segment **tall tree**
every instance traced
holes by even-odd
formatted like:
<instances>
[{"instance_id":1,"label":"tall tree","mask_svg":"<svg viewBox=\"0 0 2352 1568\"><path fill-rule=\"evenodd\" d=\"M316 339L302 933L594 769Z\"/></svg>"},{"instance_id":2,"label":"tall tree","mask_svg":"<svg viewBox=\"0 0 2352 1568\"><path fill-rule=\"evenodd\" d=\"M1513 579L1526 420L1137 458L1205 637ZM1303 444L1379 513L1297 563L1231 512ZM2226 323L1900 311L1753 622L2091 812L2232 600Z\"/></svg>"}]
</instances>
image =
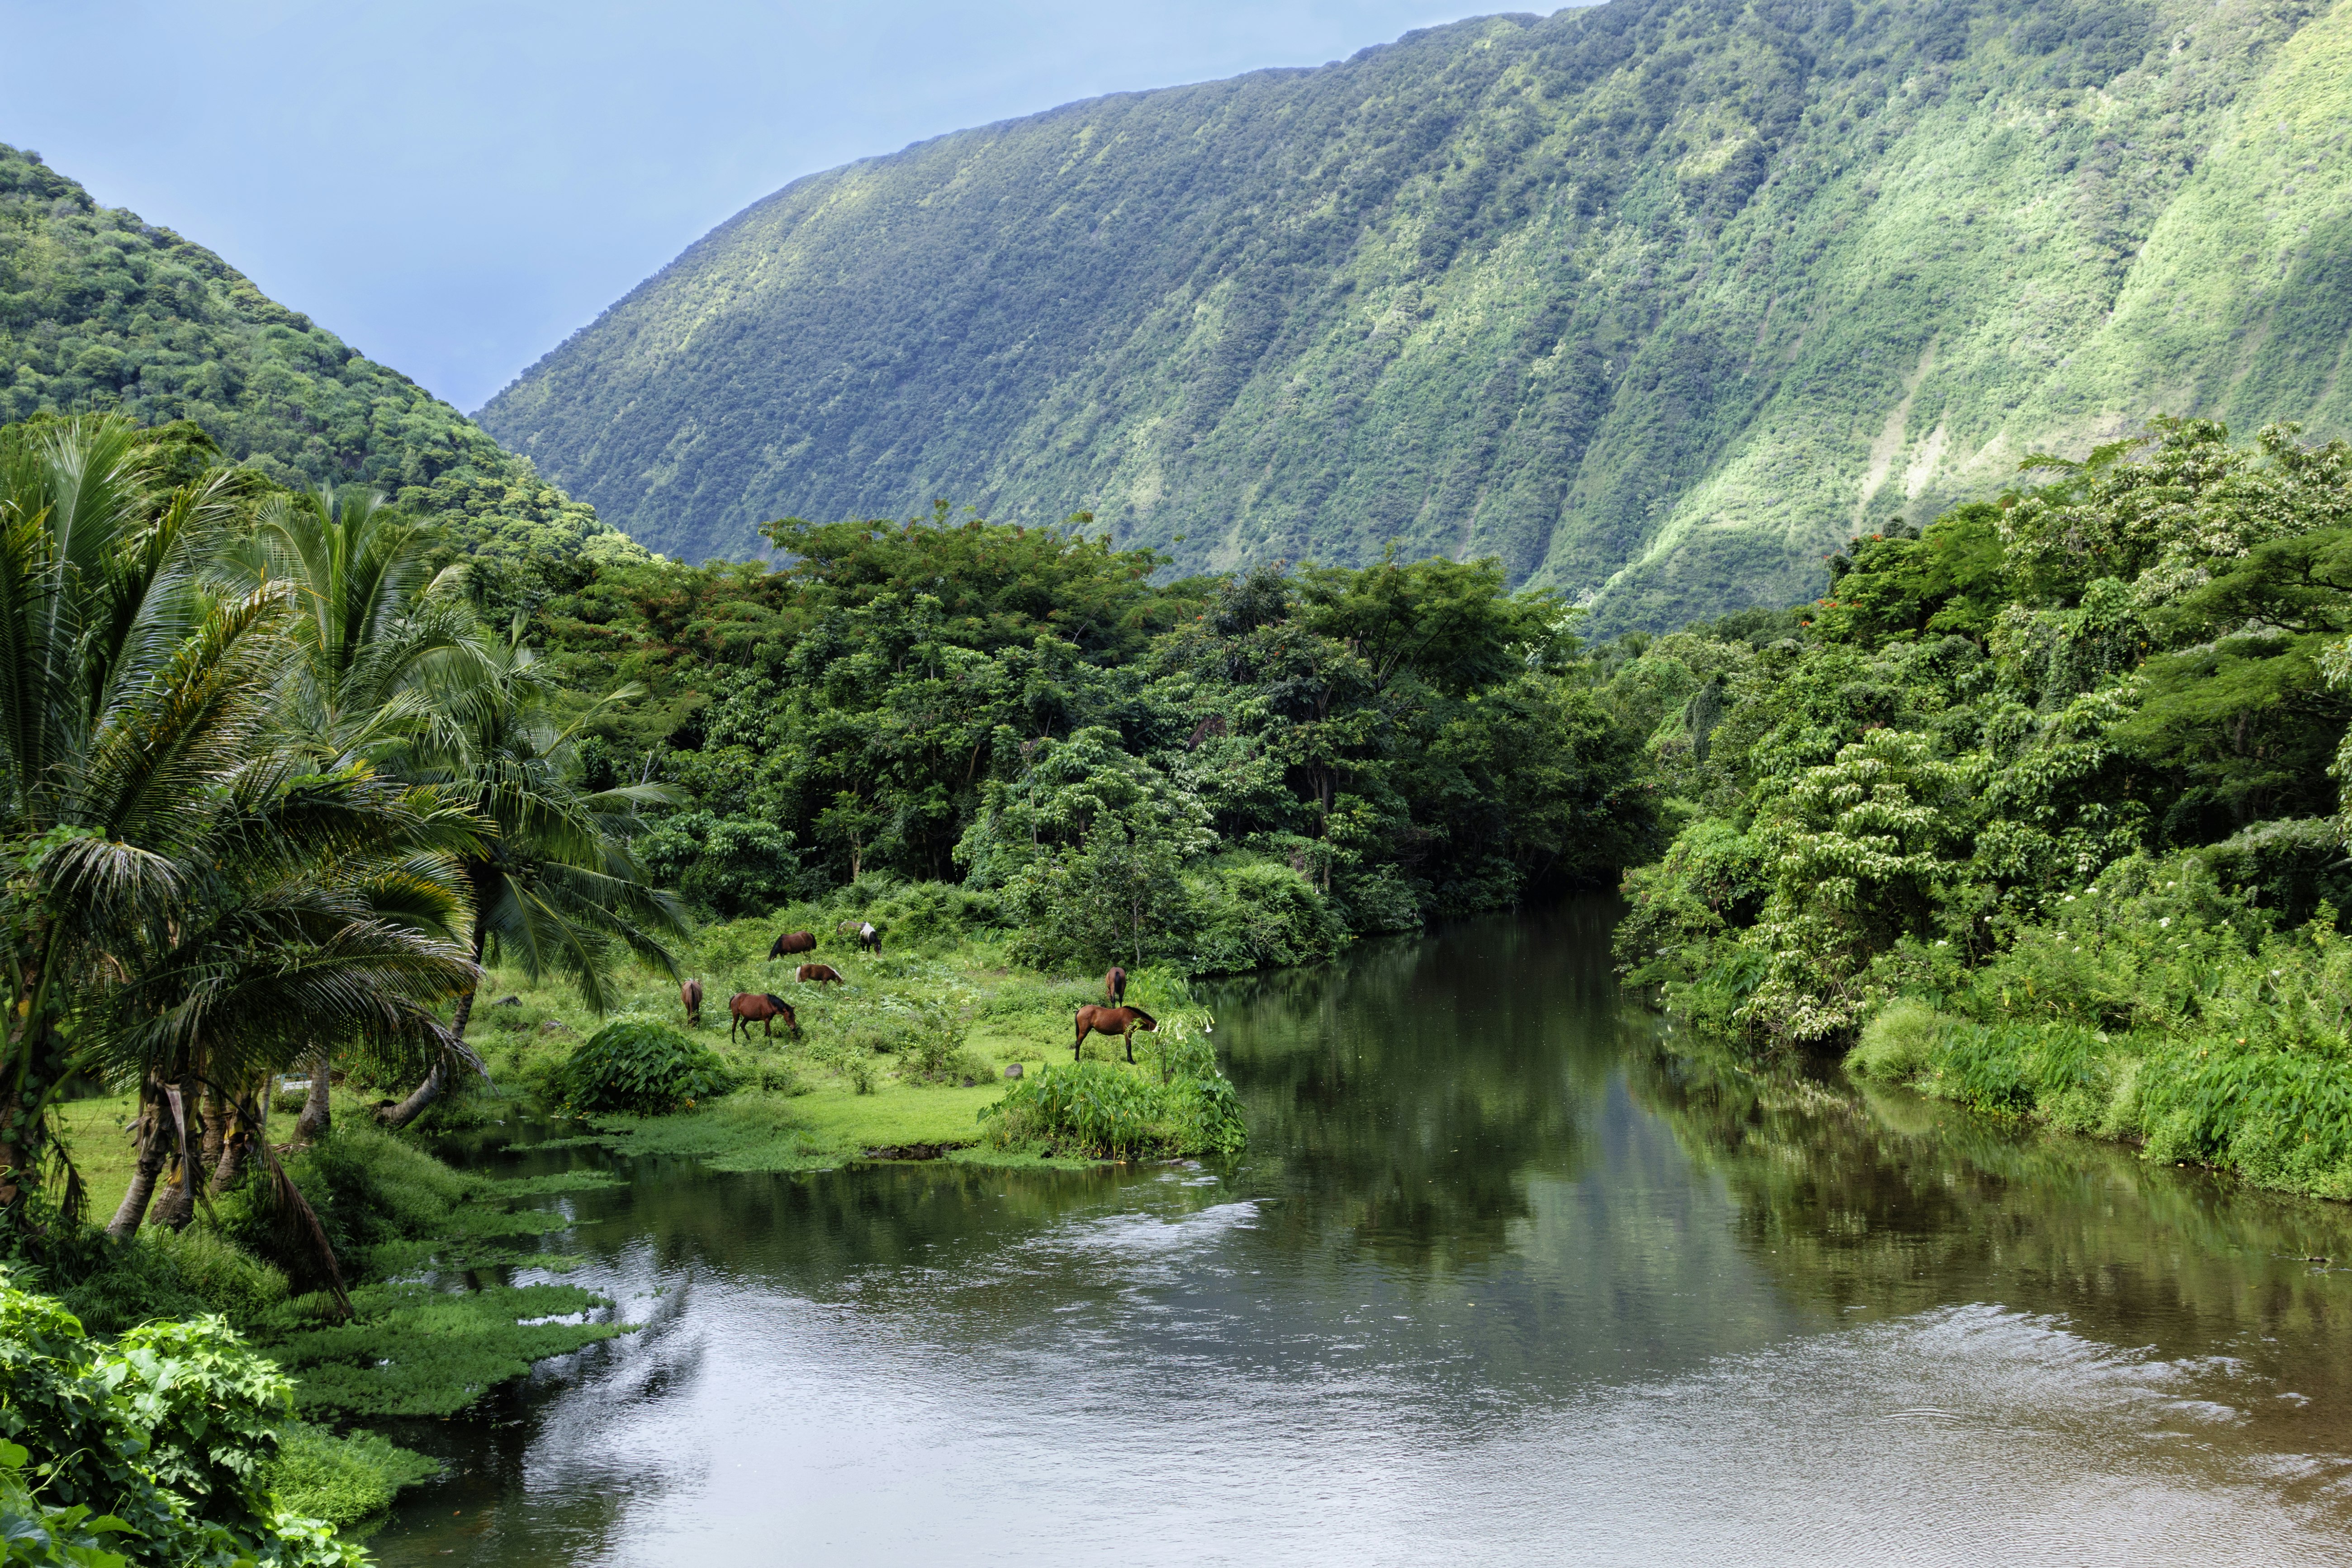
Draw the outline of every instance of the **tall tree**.
<instances>
[{"instance_id":1,"label":"tall tree","mask_svg":"<svg viewBox=\"0 0 2352 1568\"><path fill-rule=\"evenodd\" d=\"M289 740L327 766L393 758L420 743L451 743L454 706L486 670L487 644L457 565L429 576L425 558L436 531L415 524L367 487L355 485L269 497L258 510L254 532L238 555L261 583L283 583L294 592L293 636L300 650L285 716ZM332 1043L322 1039L310 1064L310 1086L297 1135L312 1142L330 1131Z\"/></svg>"},{"instance_id":2,"label":"tall tree","mask_svg":"<svg viewBox=\"0 0 2352 1568\"><path fill-rule=\"evenodd\" d=\"M299 972L326 1023L362 1022L384 1046L435 1047L442 1036L430 1006L470 970L461 951L369 914L365 881L408 857L423 882L436 875L415 856L470 839L470 816L353 765L329 774L286 757L275 744L279 692L296 654L285 590L235 586L217 574L236 481L220 471L162 490L138 430L120 419L90 417L0 433L0 837L8 872L0 913L12 1002L0 1050L0 1207L16 1205L39 1175L47 1107L66 1077L86 1066L138 1071L151 1110L198 1086L209 1037L252 1062L268 1058L254 977ZM298 927L320 958L307 969L269 938ZM341 961L373 946L374 957L354 969ZM201 974L173 967L204 952Z\"/></svg>"},{"instance_id":3,"label":"tall tree","mask_svg":"<svg viewBox=\"0 0 2352 1568\"><path fill-rule=\"evenodd\" d=\"M474 908L473 959L490 957L516 965L533 982L551 973L571 982L593 1010L608 1009L612 972L623 951L633 952L675 973L676 960L664 940L687 933L687 921L675 896L652 885L631 845L641 806L684 803L682 790L653 783L592 791L582 786L574 741L581 728L606 705L633 699L638 688L620 688L565 725L557 720L555 689L543 678L519 616L506 639L490 649L486 675L462 705L457 740L436 752L419 748L404 765L413 776L437 784L495 826L497 835L462 864ZM404 1127L440 1096L450 1079L449 1062L436 1064L385 1120ZM451 1030L462 1041L476 994L470 984L459 998Z\"/></svg>"}]
</instances>

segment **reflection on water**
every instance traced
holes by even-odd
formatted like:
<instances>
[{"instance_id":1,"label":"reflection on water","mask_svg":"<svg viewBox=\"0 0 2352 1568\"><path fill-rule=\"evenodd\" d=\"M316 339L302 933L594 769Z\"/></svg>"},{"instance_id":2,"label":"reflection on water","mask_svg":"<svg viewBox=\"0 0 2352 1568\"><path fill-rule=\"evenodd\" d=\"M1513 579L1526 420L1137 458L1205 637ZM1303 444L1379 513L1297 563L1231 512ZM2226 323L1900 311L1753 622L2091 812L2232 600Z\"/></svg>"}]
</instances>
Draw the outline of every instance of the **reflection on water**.
<instances>
[{"instance_id":1,"label":"reflection on water","mask_svg":"<svg viewBox=\"0 0 2352 1568\"><path fill-rule=\"evenodd\" d=\"M1217 1029L1253 1127L1253 1152L1229 1170L1181 1165L1071 1173L891 1165L801 1176L713 1175L680 1163L636 1161L623 1189L578 1196L581 1279L613 1293L646 1331L548 1368L477 1422L400 1434L450 1454L460 1473L410 1504L376 1545L387 1563L1559 1561L1592 1563L2352 1563L2352 1230L2342 1209L2266 1198L2104 1148L1982 1122L1923 1102L1686 1053L1610 981L1603 903L1481 924L1229 990Z\"/></svg>"}]
</instances>

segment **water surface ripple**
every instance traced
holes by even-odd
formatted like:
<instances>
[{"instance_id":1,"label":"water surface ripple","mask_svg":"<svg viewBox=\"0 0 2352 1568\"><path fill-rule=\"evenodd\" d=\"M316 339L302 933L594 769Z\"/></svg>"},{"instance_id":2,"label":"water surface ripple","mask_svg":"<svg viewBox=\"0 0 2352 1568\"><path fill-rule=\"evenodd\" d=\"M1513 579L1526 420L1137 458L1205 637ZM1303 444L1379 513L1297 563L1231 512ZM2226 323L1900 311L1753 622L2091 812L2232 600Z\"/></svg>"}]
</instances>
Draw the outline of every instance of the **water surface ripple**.
<instances>
[{"instance_id":1,"label":"water surface ripple","mask_svg":"<svg viewBox=\"0 0 2352 1568\"><path fill-rule=\"evenodd\" d=\"M644 1331L545 1367L474 1421L394 1434L451 1456L454 1475L408 1503L374 1545L386 1563L1559 1563L1601 1564L2352 1563L2352 1226L2340 1207L2293 1202L1815 1073L1754 1073L1680 1042L1610 982L1602 901L1537 919L1485 921L1226 990L1218 1030L1254 1130L1244 1161L1064 1173L898 1165L791 1176L716 1175L674 1161L636 1161L621 1189L577 1195L580 1281L612 1294ZM522 1151L485 1157L532 1171L604 1156Z\"/></svg>"}]
</instances>

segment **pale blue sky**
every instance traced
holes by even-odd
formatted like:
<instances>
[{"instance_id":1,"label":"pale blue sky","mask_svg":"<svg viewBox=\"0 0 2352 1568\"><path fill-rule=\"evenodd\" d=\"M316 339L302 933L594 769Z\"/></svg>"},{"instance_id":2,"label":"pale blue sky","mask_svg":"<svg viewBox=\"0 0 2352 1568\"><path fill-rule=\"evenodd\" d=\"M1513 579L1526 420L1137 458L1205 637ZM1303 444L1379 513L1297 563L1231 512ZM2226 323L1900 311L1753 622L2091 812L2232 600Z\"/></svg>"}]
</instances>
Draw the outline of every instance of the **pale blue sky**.
<instances>
[{"instance_id":1,"label":"pale blue sky","mask_svg":"<svg viewBox=\"0 0 2352 1568\"><path fill-rule=\"evenodd\" d=\"M1106 92L1213 79L1265 66L1320 64L1421 26L1511 7L1442 0L1214 0L1125 5L1063 0L969 5L893 0L830 5L717 0L414 0L403 5L319 0L0 0L0 21L15 55L0 109L0 141L35 149L96 195L215 249L275 297L469 412L544 352L717 223L794 177L939 133Z\"/></svg>"}]
</instances>

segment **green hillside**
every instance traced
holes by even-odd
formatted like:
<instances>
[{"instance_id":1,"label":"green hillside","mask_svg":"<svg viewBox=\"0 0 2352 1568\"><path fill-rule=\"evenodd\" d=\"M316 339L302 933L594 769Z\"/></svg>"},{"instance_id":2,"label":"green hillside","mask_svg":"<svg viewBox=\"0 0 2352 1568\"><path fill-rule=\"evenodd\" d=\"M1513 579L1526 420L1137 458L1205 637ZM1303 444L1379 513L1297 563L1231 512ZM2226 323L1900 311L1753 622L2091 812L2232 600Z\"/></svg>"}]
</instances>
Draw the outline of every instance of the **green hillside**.
<instances>
[{"instance_id":1,"label":"green hillside","mask_svg":"<svg viewBox=\"0 0 2352 1568\"><path fill-rule=\"evenodd\" d=\"M1616 0L1603 7L1435 27L1332 66L1091 100L800 180L718 228L499 395L483 426L648 545L690 557L755 551L761 519L904 514L942 496L1027 521L1091 509L1125 544L1170 550L1186 570L1285 556L1360 563L1399 539L1409 553L1499 554L1514 577L1601 595L1601 625L1651 624L1816 592L1824 554L1865 522L1916 520L1992 486L2036 447L2075 451L2158 410L2223 416L2243 430L2290 415L2326 436L2351 428L2352 5L2210 0Z\"/></svg>"},{"instance_id":2,"label":"green hillside","mask_svg":"<svg viewBox=\"0 0 2352 1568\"><path fill-rule=\"evenodd\" d=\"M403 375L358 353L304 316L276 304L218 256L125 210L102 207L79 185L24 152L0 143L0 422L49 413L119 409L149 425L191 420L228 457L288 485L365 480L395 496L406 510L450 524L449 546L481 562L487 575L535 580L566 561L643 558L644 552L497 444L462 415Z\"/></svg>"}]
</instances>

